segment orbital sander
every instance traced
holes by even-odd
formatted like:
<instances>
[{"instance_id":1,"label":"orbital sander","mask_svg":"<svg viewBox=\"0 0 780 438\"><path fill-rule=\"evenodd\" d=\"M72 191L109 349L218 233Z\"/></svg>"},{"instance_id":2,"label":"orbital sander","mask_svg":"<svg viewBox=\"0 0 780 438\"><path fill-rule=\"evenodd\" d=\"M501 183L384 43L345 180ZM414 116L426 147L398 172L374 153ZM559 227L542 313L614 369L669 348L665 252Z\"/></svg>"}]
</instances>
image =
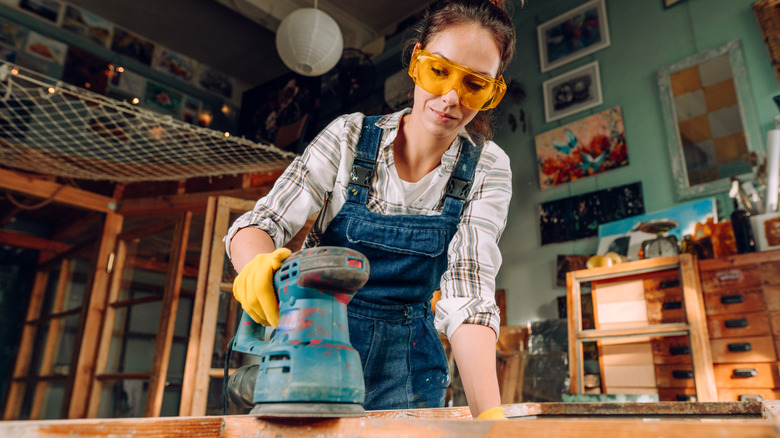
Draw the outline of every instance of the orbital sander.
<instances>
[{"instance_id":1,"label":"orbital sander","mask_svg":"<svg viewBox=\"0 0 780 438\"><path fill-rule=\"evenodd\" d=\"M250 415L265 418L323 417L328 418L366 415L362 405L365 393L364 378L359 353L350 345L346 306L353 296L367 282L369 275L369 262L362 253L342 247L316 247L300 251L288 257L274 275L273 282L279 305L279 323L276 329L257 324L244 312L232 346L232 350L259 356L260 363L239 368L230 377L227 384L228 397L234 404L246 408L252 407Z\"/></svg>"}]
</instances>

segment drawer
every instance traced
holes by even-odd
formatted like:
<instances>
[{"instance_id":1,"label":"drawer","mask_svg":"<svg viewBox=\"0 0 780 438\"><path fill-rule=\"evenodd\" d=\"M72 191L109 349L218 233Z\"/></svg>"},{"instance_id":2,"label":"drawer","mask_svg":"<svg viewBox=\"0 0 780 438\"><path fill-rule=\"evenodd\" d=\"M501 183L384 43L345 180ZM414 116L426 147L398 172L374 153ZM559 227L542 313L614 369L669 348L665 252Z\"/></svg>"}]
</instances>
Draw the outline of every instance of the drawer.
<instances>
[{"instance_id":1,"label":"drawer","mask_svg":"<svg viewBox=\"0 0 780 438\"><path fill-rule=\"evenodd\" d=\"M760 264L759 267L760 274L761 276L762 284L767 285L771 285L780 286L780 261L773 261L771 262L765 262Z\"/></svg>"},{"instance_id":2,"label":"drawer","mask_svg":"<svg viewBox=\"0 0 780 438\"><path fill-rule=\"evenodd\" d=\"M654 364L658 365L667 364L688 364L692 363L689 340L687 335L681 335L679 336L670 336L653 338L651 342Z\"/></svg>"},{"instance_id":3,"label":"drawer","mask_svg":"<svg viewBox=\"0 0 780 438\"><path fill-rule=\"evenodd\" d=\"M694 388L658 388L659 401L687 401L696 402L696 392Z\"/></svg>"},{"instance_id":4,"label":"drawer","mask_svg":"<svg viewBox=\"0 0 780 438\"><path fill-rule=\"evenodd\" d=\"M660 290L646 290L645 295L647 311L647 319L650 324L659 324L685 322L686 318L682 292L678 287L676 290L670 290L666 291Z\"/></svg>"},{"instance_id":5,"label":"drawer","mask_svg":"<svg viewBox=\"0 0 780 438\"><path fill-rule=\"evenodd\" d=\"M769 389L780 388L780 376L777 363L745 363L743 364L717 364L713 366L714 370L717 388L765 388Z\"/></svg>"},{"instance_id":6,"label":"drawer","mask_svg":"<svg viewBox=\"0 0 780 438\"><path fill-rule=\"evenodd\" d=\"M667 272L661 273L649 278L643 279L645 291L673 292L682 293L680 274L679 270Z\"/></svg>"},{"instance_id":7,"label":"drawer","mask_svg":"<svg viewBox=\"0 0 780 438\"><path fill-rule=\"evenodd\" d=\"M780 311L769 312L769 317L772 334L777 337L780 336Z\"/></svg>"},{"instance_id":8,"label":"drawer","mask_svg":"<svg viewBox=\"0 0 780 438\"><path fill-rule=\"evenodd\" d=\"M659 388L695 388L693 368L691 364L673 364L669 365L656 365L655 373L656 383Z\"/></svg>"},{"instance_id":9,"label":"drawer","mask_svg":"<svg viewBox=\"0 0 780 438\"><path fill-rule=\"evenodd\" d=\"M758 265L752 264L746 265L732 266L711 270L702 270L700 274L702 289L705 293L708 292L727 289L732 290L761 287L762 283L761 278L761 274Z\"/></svg>"},{"instance_id":10,"label":"drawer","mask_svg":"<svg viewBox=\"0 0 780 438\"><path fill-rule=\"evenodd\" d=\"M780 390L755 388L719 389L718 390L718 401L723 402L745 401L780 400Z\"/></svg>"},{"instance_id":11,"label":"drawer","mask_svg":"<svg viewBox=\"0 0 780 438\"><path fill-rule=\"evenodd\" d=\"M767 308L768 310L773 311L780 311L780 286L764 286L763 291Z\"/></svg>"},{"instance_id":12,"label":"drawer","mask_svg":"<svg viewBox=\"0 0 780 438\"><path fill-rule=\"evenodd\" d=\"M737 290L726 290L708 293L704 293L704 305L706 315L717 315L727 313L742 313L760 311L766 310L766 305L763 290L760 288L757 289Z\"/></svg>"},{"instance_id":13,"label":"drawer","mask_svg":"<svg viewBox=\"0 0 780 438\"><path fill-rule=\"evenodd\" d=\"M712 339L710 341L713 364L725 363L777 362L775 351L774 339L770 336L760 336L758 337L748 337L734 338Z\"/></svg>"},{"instance_id":14,"label":"drawer","mask_svg":"<svg viewBox=\"0 0 780 438\"><path fill-rule=\"evenodd\" d=\"M767 312L750 312L752 313L713 315L707 317L707 325L710 338L747 337L745 336L767 336L772 334L769 318Z\"/></svg>"}]
</instances>

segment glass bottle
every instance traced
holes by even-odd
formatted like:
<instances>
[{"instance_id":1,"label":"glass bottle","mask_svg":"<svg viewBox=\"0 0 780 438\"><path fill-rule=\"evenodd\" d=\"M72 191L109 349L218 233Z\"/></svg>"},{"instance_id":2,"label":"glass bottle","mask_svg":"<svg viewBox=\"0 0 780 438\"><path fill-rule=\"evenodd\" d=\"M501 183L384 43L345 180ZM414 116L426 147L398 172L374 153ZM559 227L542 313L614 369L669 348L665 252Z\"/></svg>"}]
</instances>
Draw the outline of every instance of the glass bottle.
<instances>
[{"instance_id":1,"label":"glass bottle","mask_svg":"<svg viewBox=\"0 0 780 438\"><path fill-rule=\"evenodd\" d=\"M740 205L739 201L735 197L734 202L734 210L731 215L730 219L736 243L738 254L747 253L756 251L755 241L750 222L750 214Z\"/></svg>"}]
</instances>

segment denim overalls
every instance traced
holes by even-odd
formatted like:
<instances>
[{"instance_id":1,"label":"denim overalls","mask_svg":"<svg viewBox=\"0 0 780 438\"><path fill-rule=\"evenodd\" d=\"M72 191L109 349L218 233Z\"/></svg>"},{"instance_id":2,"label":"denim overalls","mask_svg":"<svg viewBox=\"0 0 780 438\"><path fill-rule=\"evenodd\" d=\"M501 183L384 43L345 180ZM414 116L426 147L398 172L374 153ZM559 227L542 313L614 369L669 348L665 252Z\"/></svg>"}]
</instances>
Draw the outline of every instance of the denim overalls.
<instances>
[{"instance_id":1,"label":"denim overalls","mask_svg":"<svg viewBox=\"0 0 780 438\"><path fill-rule=\"evenodd\" d=\"M384 215L369 211L366 203L383 129L376 126L379 116L365 118L352 167L345 205L333 219L324 233L320 245L332 245L353 248L366 255L370 263L370 279L348 304L350 338L353 346L359 353L364 370L366 387L364 408L370 410L442 407L449 382L448 366L442 345L434 327L430 301L447 266L447 249L456 229L465 199L469 191L481 149L464 140L452 175L448 183L441 215Z\"/></svg>"}]
</instances>

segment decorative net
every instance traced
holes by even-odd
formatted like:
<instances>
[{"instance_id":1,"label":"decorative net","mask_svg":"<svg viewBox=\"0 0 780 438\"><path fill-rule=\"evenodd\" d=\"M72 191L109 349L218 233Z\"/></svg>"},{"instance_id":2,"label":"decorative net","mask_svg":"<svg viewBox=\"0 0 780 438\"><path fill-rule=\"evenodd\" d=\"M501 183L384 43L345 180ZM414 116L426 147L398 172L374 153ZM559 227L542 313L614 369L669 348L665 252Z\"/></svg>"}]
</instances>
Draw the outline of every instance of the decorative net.
<instances>
[{"instance_id":1,"label":"decorative net","mask_svg":"<svg viewBox=\"0 0 780 438\"><path fill-rule=\"evenodd\" d=\"M122 182L178 180L196 177L271 171L285 168L296 155L270 145L260 144L213 130L199 127L82 89L8 63L0 63L0 165L49 175L82 179Z\"/></svg>"}]
</instances>

